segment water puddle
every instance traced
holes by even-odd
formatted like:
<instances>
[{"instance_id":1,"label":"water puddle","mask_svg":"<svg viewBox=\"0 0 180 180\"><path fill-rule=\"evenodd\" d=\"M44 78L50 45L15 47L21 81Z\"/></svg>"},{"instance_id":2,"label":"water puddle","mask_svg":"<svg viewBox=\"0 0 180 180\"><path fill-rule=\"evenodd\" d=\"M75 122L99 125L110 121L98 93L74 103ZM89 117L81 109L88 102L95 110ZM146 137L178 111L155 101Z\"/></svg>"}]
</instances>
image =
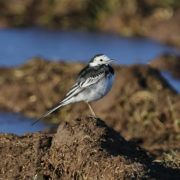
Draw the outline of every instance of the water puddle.
<instances>
[{"instance_id":1,"label":"water puddle","mask_svg":"<svg viewBox=\"0 0 180 180\"><path fill-rule=\"evenodd\" d=\"M34 119L30 118L28 118L19 114L13 113L2 113L1 111L0 116L0 133L12 133L20 135L23 135L25 133L30 133L40 131L42 131L48 128L50 128L53 126L51 125L45 124L41 122L39 122L35 125L32 126L32 122L34 122Z\"/></svg>"}]
</instances>

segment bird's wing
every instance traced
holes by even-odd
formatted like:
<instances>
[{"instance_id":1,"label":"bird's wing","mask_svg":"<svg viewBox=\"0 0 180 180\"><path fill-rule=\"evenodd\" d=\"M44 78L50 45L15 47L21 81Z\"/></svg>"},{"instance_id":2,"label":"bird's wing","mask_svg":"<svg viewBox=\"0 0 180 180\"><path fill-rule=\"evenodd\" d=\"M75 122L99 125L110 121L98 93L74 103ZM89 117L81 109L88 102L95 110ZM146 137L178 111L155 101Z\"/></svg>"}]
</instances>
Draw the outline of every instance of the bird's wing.
<instances>
[{"instance_id":1,"label":"bird's wing","mask_svg":"<svg viewBox=\"0 0 180 180\"><path fill-rule=\"evenodd\" d=\"M96 83L102 79L103 77L104 79L104 73L101 73L95 76L91 76L86 79L83 81L79 82L80 87L81 87L85 88L90 86Z\"/></svg>"},{"instance_id":2,"label":"bird's wing","mask_svg":"<svg viewBox=\"0 0 180 180\"><path fill-rule=\"evenodd\" d=\"M66 95L64 99L61 102L62 104L66 102L68 100L74 96L75 96L86 89L88 87L96 83L104 77L104 74L100 74L98 75L93 77L93 76L78 82L74 85Z\"/></svg>"},{"instance_id":3,"label":"bird's wing","mask_svg":"<svg viewBox=\"0 0 180 180\"><path fill-rule=\"evenodd\" d=\"M67 101L71 99L74 95L75 96L85 89L86 88L81 87L78 85L76 86L74 85L71 90L67 93L65 97L60 103L64 105L66 105L66 102L68 105Z\"/></svg>"},{"instance_id":4,"label":"bird's wing","mask_svg":"<svg viewBox=\"0 0 180 180\"><path fill-rule=\"evenodd\" d=\"M106 73L106 68L108 67L101 65L103 66L91 67L89 65L87 66L83 69L82 69L78 75L76 80L76 84L79 84L81 88L82 87L87 87L91 85L96 83L104 77Z\"/></svg>"},{"instance_id":5,"label":"bird's wing","mask_svg":"<svg viewBox=\"0 0 180 180\"><path fill-rule=\"evenodd\" d=\"M71 89L70 89L66 95L67 96L74 92L75 90L79 88L79 84L77 83L73 85Z\"/></svg>"}]
</instances>

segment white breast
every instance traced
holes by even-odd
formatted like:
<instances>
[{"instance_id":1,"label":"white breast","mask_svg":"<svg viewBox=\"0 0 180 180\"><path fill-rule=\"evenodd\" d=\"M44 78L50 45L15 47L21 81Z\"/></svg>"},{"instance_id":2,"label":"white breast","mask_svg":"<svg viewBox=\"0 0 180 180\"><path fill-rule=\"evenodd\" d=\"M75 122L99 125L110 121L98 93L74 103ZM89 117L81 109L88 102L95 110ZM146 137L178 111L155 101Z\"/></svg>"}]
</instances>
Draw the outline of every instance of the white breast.
<instances>
[{"instance_id":1,"label":"white breast","mask_svg":"<svg viewBox=\"0 0 180 180\"><path fill-rule=\"evenodd\" d=\"M86 101L88 102L95 101L102 98L103 97L111 90L114 80L114 75L110 75L100 81L92 87L91 86L89 92L87 92Z\"/></svg>"}]
</instances>

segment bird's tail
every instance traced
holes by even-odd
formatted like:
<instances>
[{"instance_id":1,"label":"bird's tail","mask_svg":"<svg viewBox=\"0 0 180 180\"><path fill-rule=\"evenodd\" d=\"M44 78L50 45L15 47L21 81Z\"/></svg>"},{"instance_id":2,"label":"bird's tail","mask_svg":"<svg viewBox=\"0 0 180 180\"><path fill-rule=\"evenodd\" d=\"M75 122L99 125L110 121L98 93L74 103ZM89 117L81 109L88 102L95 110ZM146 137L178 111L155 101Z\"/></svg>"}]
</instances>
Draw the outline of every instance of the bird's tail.
<instances>
[{"instance_id":1,"label":"bird's tail","mask_svg":"<svg viewBox=\"0 0 180 180\"><path fill-rule=\"evenodd\" d=\"M50 114L59 108L65 105L62 103L61 103L59 104L52 109L47 112L38 119L33 122L32 125L36 124L38 121L42 120L42 119Z\"/></svg>"}]
</instances>

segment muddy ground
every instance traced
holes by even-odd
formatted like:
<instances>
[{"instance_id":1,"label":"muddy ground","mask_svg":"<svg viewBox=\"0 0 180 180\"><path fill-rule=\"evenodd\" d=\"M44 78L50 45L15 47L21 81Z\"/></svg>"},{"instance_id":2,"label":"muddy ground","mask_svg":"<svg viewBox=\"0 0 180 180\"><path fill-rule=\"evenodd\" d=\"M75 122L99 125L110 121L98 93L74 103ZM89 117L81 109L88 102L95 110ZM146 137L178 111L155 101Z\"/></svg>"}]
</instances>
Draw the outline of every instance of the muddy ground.
<instances>
[{"instance_id":1,"label":"muddy ground","mask_svg":"<svg viewBox=\"0 0 180 180\"><path fill-rule=\"evenodd\" d=\"M114 85L110 93L100 101L91 103L98 116L108 125L102 125L102 121L96 119L86 118L90 113L86 103L79 103L67 106L62 108L46 118L45 121L61 124L57 133L36 133L19 136L8 134L0 134L0 152L2 159L0 163L1 168L0 177L8 178L12 177L16 179L31 179L36 173L41 178L49 179L56 178L68 179L69 178L82 179L88 177L88 179L94 179L94 173L99 179L109 175L114 179L141 179L145 178L150 179L165 179L165 176L179 179L180 163L180 96L168 83L160 74L158 70L146 65L135 65L131 66L114 66L116 75ZM74 83L76 75L84 65L79 63L49 62L41 58L35 58L30 60L22 66L11 68L0 67L0 107L1 111L8 111L19 112L31 117L37 118L59 102Z\"/></svg>"},{"instance_id":2,"label":"muddy ground","mask_svg":"<svg viewBox=\"0 0 180 180\"><path fill-rule=\"evenodd\" d=\"M126 141L121 135L105 125L105 123L99 119L91 118L85 118L83 119L73 119L69 122L62 123L59 127L55 135L42 133L25 134L24 136L18 136L10 134L0 134L0 152L1 156L0 167L0 179L36 179L40 180L51 179L108 179L161 179L165 180L172 179L180 179L180 170L178 169L166 167L162 164L153 161L153 158L149 157L146 152L136 145L134 143Z\"/></svg>"}]
</instances>

